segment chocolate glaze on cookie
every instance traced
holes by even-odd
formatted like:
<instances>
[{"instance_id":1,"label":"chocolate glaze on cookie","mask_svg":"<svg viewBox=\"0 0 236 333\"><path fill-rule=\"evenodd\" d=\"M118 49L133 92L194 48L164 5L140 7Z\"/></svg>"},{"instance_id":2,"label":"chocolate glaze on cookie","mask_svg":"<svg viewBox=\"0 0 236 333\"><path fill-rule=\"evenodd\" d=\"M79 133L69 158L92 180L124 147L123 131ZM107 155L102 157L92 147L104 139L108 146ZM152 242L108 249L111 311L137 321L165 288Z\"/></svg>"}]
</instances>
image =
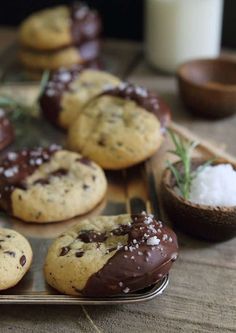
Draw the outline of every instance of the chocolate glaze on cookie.
<instances>
[{"instance_id":1,"label":"chocolate glaze on cookie","mask_svg":"<svg viewBox=\"0 0 236 333\"><path fill-rule=\"evenodd\" d=\"M89 278L83 290L79 290L84 296L95 297L118 295L124 293L132 292L149 286L161 279L168 273L173 262L177 259L178 253L178 248L177 239L175 233L152 216L144 213L138 215L132 215L132 222L128 225L122 225L111 233L115 235L128 235L128 241L126 245L112 249L108 253L112 251L117 250L113 256L108 261L100 270ZM97 238L93 235L92 241L97 242Z\"/></svg>"},{"instance_id":2,"label":"chocolate glaze on cookie","mask_svg":"<svg viewBox=\"0 0 236 333\"><path fill-rule=\"evenodd\" d=\"M78 48L79 55L83 64L88 64L90 63L99 57L100 49L100 41L97 39L89 41L88 41L80 45Z\"/></svg>"},{"instance_id":3,"label":"chocolate glaze on cookie","mask_svg":"<svg viewBox=\"0 0 236 333\"><path fill-rule=\"evenodd\" d=\"M52 72L41 96L39 101L41 109L45 117L54 125L58 125L58 121L59 115L61 108L61 102L62 96L65 92L70 91L70 84L77 78L79 74L83 69L88 68L99 69L100 65L96 60L87 64L81 65L75 65L68 69L62 68L54 72Z\"/></svg>"},{"instance_id":4,"label":"chocolate glaze on cookie","mask_svg":"<svg viewBox=\"0 0 236 333\"><path fill-rule=\"evenodd\" d=\"M99 96L108 95L118 97L129 100L135 101L138 105L142 107L148 111L154 113L160 121L162 130L164 131L168 124L170 120L171 116L170 109L160 97L158 97L156 93L145 88L135 85L129 83L123 82L121 85L108 89Z\"/></svg>"},{"instance_id":5,"label":"chocolate glaze on cookie","mask_svg":"<svg viewBox=\"0 0 236 333\"><path fill-rule=\"evenodd\" d=\"M5 111L2 109L0 109L0 150L2 150L10 144L14 139L14 131L13 126L10 121L7 117Z\"/></svg>"},{"instance_id":6,"label":"chocolate glaze on cookie","mask_svg":"<svg viewBox=\"0 0 236 333\"><path fill-rule=\"evenodd\" d=\"M62 148L57 145L53 144L47 148L39 148L32 150L28 150L26 149L19 152L9 152L4 159L0 162L0 208L4 209L10 214L12 210L11 203L11 195L13 191L17 188L26 189L25 179L33 173L38 167L44 163L49 161L52 155L56 152ZM60 173L61 176L61 170Z\"/></svg>"},{"instance_id":7,"label":"chocolate glaze on cookie","mask_svg":"<svg viewBox=\"0 0 236 333\"><path fill-rule=\"evenodd\" d=\"M86 41L91 40L97 38L100 34L102 30L102 26L101 19L99 15L96 11L90 9L86 4L80 3L73 3L70 8L71 22L71 33L74 46L75 45L79 45Z\"/></svg>"},{"instance_id":8,"label":"chocolate glaze on cookie","mask_svg":"<svg viewBox=\"0 0 236 333\"><path fill-rule=\"evenodd\" d=\"M40 98L40 106L43 113L46 118L52 123L58 125L58 119L61 107L60 107L62 95L63 93L69 90L69 86L71 82L73 82L82 69L83 67L79 65L75 65L68 69L62 68L56 71L50 75L50 77Z\"/></svg>"}]
</instances>

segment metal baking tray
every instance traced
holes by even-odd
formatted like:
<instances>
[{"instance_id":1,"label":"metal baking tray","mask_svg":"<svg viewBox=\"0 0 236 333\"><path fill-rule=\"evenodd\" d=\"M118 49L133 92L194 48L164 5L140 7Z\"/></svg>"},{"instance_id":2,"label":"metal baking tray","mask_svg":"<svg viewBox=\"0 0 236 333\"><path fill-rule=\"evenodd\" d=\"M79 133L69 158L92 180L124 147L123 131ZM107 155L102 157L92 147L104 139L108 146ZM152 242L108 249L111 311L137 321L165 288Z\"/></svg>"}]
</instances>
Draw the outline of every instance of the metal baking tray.
<instances>
[{"instance_id":1,"label":"metal baking tray","mask_svg":"<svg viewBox=\"0 0 236 333\"><path fill-rule=\"evenodd\" d=\"M103 200L94 210L83 216L77 217L70 220L56 223L40 224L26 223L14 218L9 217L4 214L0 214L0 226L14 229L24 235L30 241L34 255L33 262L30 270L16 287L0 292L0 303L51 304L112 304L135 303L149 300L160 294L166 287L168 283L168 276L164 277L161 281L150 287L134 293L117 297L103 298L83 298L57 294L55 290L48 286L45 281L43 275L43 266L48 247L54 238L58 236L68 228L83 219L91 216L102 215L114 215L128 213L141 213L143 210L157 214L158 209L157 204L157 198L151 164L151 160L147 162L122 171L106 172L108 183L108 189L106 197ZM28 117L18 120L17 127L17 137L15 142L8 150L12 150L27 147L33 147L39 145L45 146L51 143L56 143L64 145L66 137L64 133L52 126L39 116L35 117ZM26 98L28 92L33 92L24 85L21 88L18 84L17 88L13 86L9 89L14 96L20 94Z\"/></svg>"}]
</instances>

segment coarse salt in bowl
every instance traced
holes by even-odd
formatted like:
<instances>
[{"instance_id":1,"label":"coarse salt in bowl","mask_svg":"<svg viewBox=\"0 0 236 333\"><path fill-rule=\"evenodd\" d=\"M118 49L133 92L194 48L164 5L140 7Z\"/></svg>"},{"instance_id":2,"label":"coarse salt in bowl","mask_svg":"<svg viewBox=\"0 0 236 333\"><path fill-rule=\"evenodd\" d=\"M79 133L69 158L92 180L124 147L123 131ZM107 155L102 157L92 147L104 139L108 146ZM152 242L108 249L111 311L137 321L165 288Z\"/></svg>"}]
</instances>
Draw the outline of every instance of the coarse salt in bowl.
<instances>
[{"instance_id":1,"label":"coarse salt in bowl","mask_svg":"<svg viewBox=\"0 0 236 333\"><path fill-rule=\"evenodd\" d=\"M217 206L226 206L224 207L236 206L236 172L230 164L217 164L219 165L209 166L206 167L202 170L200 170L201 166L197 169L197 176L193 180L191 185L190 196L189 200L195 203L204 205Z\"/></svg>"},{"instance_id":2,"label":"coarse salt in bowl","mask_svg":"<svg viewBox=\"0 0 236 333\"><path fill-rule=\"evenodd\" d=\"M162 201L165 212L170 220L175 226L191 236L210 241L221 241L230 239L236 236L236 171L236 164L231 164L227 161L220 159L214 161L212 166L203 166L208 162L204 159L192 158L191 172L201 171L194 180L192 185L190 197L191 201L184 199L180 192L176 190L176 180L169 168L166 168L162 175L161 190ZM173 165L180 173L183 169L183 165L181 161L177 161ZM201 166L202 170L197 169Z\"/></svg>"}]
</instances>

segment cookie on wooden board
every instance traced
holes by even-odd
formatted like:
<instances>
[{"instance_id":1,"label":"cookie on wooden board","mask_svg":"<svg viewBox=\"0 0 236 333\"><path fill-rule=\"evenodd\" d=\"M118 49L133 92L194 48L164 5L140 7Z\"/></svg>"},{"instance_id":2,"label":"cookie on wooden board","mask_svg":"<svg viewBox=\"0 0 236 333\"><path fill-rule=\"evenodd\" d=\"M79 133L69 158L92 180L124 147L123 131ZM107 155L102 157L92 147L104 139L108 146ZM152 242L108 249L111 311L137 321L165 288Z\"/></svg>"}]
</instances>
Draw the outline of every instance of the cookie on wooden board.
<instances>
[{"instance_id":1,"label":"cookie on wooden board","mask_svg":"<svg viewBox=\"0 0 236 333\"><path fill-rule=\"evenodd\" d=\"M63 48L53 51L45 51L41 52L30 49L24 48L20 49L19 54L20 60L25 67L32 70L44 70L46 69L51 70L55 70L61 67L65 67L67 68L75 64L81 64L88 63L98 58L100 51L100 41L96 39L95 40L87 41L82 44L78 46L71 46Z\"/></svg>"},{"instance_id":2,"label":"cookie on wooden board","mask_svg":"<svg viewBox=\"0 0 236 333\"><path fill-rule=\"evenodd\" d=\"M32 259L32 250L30 245L26 238L17 232L13 230L4 228L0 228L0 290L4 290L12 287L16 285L23 277L29 269L31 265Z\"/></svg>"},{"instance_id":3,"label":"cookie on wooden board","mask_svg":"<svg viewBox=\"0 0 236 333\"><path fill-rule=\"evenodd\" d=\"M98 165L76 153L65 150L55 145L52 145L48 148L39 148L32 150L23 150L19 152L10 152L0 163L0 207L11 215L21 219L27 222L43 223L48 222L54 222L68 219L81 214L84 214L93 209L103 198L106 192L107 184L103 170Z\"/></svg>"},{"instance_id":4,"label":"cookie on wooden board","mask_svg":"<svg viewBox=\"0 0 236 333\"><path fill-rule=\"evenodd\" d=\"M161 279L167 274L178 255L178 248L176 236L174 232L159 221L155 219L153 215L149 215L143 213L136 215L100 216L85 220L74 226L56 239L49 248L45 263L44 271L46 280L52 287L64 294L93 297L101 297L126 294L149 286Z\"/></svg>"},{"instance_id":5,"label":"cookie on wooden board","mask_svg":"<svg viewBox=\"0 0 236 333\"><path fill-rule=\"evenodd\" d=\"M97 162L101 166L106 169L120 169L129 167L145 160L153 155L159 148L163 140L163 130L169 119L169 110L162 106L157 95L150 92L144 88L125 83L120 84L122 85L107 90L96 97L86 104L82 111L69 129L68 138L68 147L72 150L77 151Z\"/></svg>"},{"instance_id":6,"label":"cookie on wooden board","mask_svg":"<svg viewBox=\"0 0 236 333\"><path fill-rule=\"evenodd\" d=\"M88 9L90 8L84 4L76 4L69 7L65 6L60 6L42 10L31 15L21 24L19 32L19 40L22 46L36 50L42 50L46 51L51 50L57 50L68 46L79 45L86 41L95 39L100 35L101 29L101 20L99 15L96 11Z\"/></svg>"},{"instance_id":7,"label":"cookie on wooden board","mask_svg":"<svg viewBox=\"0 0 236 333\"><path fill-rule=\"evenodd\" d=\"M117 86L120 82L119 78L109 73L94 69L85 69L81 66L74 66L69 69L61 69L53 73L46 84L44 91L40 99L40 103L41 109L45 117L52 123L65 129L69 127L76 119L81 110L88 101L105 90L106 89Z\"/></svg>"}]
</instances>

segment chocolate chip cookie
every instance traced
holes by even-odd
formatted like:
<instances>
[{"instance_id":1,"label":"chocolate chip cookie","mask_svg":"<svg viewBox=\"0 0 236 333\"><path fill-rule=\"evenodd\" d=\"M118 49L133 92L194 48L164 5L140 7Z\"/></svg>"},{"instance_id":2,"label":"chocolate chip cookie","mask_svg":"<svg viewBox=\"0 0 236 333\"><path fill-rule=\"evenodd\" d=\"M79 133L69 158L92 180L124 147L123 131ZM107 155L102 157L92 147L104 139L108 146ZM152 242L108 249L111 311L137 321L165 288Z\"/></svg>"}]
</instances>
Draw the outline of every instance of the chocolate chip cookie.
<instances>
[{"instance_id":1,"label":"chocolate chip cookie","mask_svg":"<svg viewBox=\"0 0 236 333\"><path fill-rule=\"evenodd\" d=\"M25 67L32 70L44 70L46 69L51 70L55 70L61 67L69 67L75 64L81 64L88 63L98 58L100 51L100 42L97 40L93 40L91 41L87 41L79 46L72 46L68 47L55 51L47 51L41 52L30 49L20 49L19 54L20 60Z\"/></svg>"},{"instance_id":2,"label":"chocolate chip cookie","mask_svg":"<svg viewBox=\"0 0 236 333\"><path fill-rule=\"evenodd\" d=\"M138 215L100 216L85 220L74 226L55 240L49 249L46 259L44 268L46 281L54 288L60 292L71 295L80 295L90 297L101 297L126 294L149 286L161 279L167 274L178 255L178 248L176 236L174 232L165 226L152 215L148 215L144 212Z\"/></svg>"},{"instance_id":3,"label":"chocolate chip cookie","mask_svg":"<svg viewBox=\"0 0 236 333\"><path fill-rule=\"evenodd\" d=\"M32 250L30 245L26 238L17 232L13 230L2 228L0 228L0 290L4 290L14 286L20 281L29 269L32 261Z\"/></svg>"},{"instance_id":4,"label":"chocolate chip cookie","mask_svg":"<svg viewBox=\"0 0 236 333\"><path fill-rule=\"evenodd\" d=\"M93 69L85 69L84 71L82 66L74 66L70 69L61 69L53 73L46 85L40 100L41 109L46 118L51 122L62 128L68 128L73 123L83 107L88 101L104 90L118 85L121 81L115 76L106 72Z\"/></svg>"},{"instance_id":5,"label":"chocolate chip cookie","mask_svg":"<svg viewBox=\"0 0 236 333\"><path fill-rule=\"evenodd\" d=\"M120 169L129 167L143 161L153 155L159 148L163 140L163 132L169 113L159 105L159 97L143 88L124 83L117 87L109 89L96 97L87 103L69 129L68 138L68 147L72 150L80 152L83 155L92 159L105 169Z\"/></svg>"},{"instance_id":6,"label":"chocolate chip cookie","mask_svg":"<svg viewBox=\"0 0 236 333\"><path fill-rule=\"evenodd\" d=\"M69 7L65 6L60 6L42 10L33 14L24 21L20 27L19 36L20 43L26 48L37 50L42 50L46 51L53 50L59 50L62 48L74 45L80 45L87 41L97 39L101 31L101 20L99 15L96 11L88 9L90 8L83 4L76 4Z\"/></svg>"},{"instance_id":7,"label":"chocolate chip cookie","mask_svg":"<svg viewBox=\"0 0 236 333\"><path fill-rule=\"evenodd\" d=\"M10 152L0 163L0 207L11 215L21 219L27 222L35 222L39 223L60 221L68 219L78 215L86 213L92 209L101 201L105 194L107 186L106 178L102 169L94 163L79 154L67 151L55 145L52 145L48 148L39 148L32 150L23 150L19 152Z\"/></svg>"}]
</instances>

